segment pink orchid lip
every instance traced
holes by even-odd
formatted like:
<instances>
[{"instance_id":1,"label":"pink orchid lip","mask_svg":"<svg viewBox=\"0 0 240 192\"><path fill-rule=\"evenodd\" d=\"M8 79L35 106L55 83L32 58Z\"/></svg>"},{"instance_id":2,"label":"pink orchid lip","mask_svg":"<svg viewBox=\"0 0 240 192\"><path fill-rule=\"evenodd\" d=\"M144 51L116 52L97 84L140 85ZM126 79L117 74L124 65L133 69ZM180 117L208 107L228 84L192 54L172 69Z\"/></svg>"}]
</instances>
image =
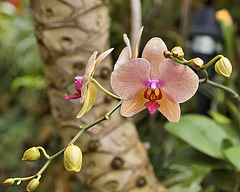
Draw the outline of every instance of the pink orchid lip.
<instances>
[{"instance_id":1,"label":"pink orchid lip","mask_svg":"<svg viewBox=\"0 0 240 192\"><path fill-rule=\"evenodd\" d=\"M73 95L69 96L68 97L65 93L65 100L73 99L77 99L81 97L81 93L74 93Z\"/></svg>"},{"instance_id":2,"label":"pink orchid lip","mask_svg":"<svg viewBox=\"0 0 240 192\"><path fill-rule=\"evenodd\" d=\"M155 112L160 106L160 104L155 101L148 101L148 102L144 104L146 108L148 108L149 111L152 116Z\"/></svg>"},{"instance_id":3,"label":"pink orchid lip","mask_svg":"<svg viewBox=\"0 0 240 192\"><path fill-rule=\"evenodd\" d=\"M80 94L81 92L83 81L83 77L82 76L78 76L74 78L76 79L75 83L75 88Z\"/></svg>"}]
</instances>

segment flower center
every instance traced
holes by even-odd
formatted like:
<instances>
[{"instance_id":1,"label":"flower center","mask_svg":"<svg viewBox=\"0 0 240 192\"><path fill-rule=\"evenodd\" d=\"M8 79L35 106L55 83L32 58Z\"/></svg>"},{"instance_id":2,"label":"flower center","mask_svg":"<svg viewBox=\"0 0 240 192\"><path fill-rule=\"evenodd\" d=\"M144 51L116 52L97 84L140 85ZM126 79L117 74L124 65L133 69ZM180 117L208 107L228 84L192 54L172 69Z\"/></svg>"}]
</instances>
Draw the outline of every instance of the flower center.
<instances>
[{"instance_id":1,"label":"flower center","mask_svg":"<svg viewBox=\"0 0 240 192\"><path fill-rule=\"evenodd\" d=\"M152 80L151 82L150 80L149 86L144 93L144 98L149 99L151 101L153 101L158 100L162 98L162 95L159 84L157 81Z\"/></svg>"},{"instance_id":2,"label":"flower center","mask_svg":"<svg viewBox=\"0 0 240 192\"><path fill-rule=\"evenodd\" d=\"M81 92L81 90L83 81L83 77L79 76L78 76L76 77L75 78L75 88L80 94Z\"/></svg>"},{"instance_id":3,"label":"flower center","mask_svg":"<svg viewBox=\"0 0 240 192\"><path fill-rule=\"evenodd\" d=\"M160 100L162 97L162 93L160 89L160 87L158 81L153 80L149 82L149 86L148 87L145 91L144 94L144 98L148 99L149 100L145 105L148 109L151 115L153 115L156 110L157 109L161 106L160 105L156 100Z\"/></svg>"}]
</instances>

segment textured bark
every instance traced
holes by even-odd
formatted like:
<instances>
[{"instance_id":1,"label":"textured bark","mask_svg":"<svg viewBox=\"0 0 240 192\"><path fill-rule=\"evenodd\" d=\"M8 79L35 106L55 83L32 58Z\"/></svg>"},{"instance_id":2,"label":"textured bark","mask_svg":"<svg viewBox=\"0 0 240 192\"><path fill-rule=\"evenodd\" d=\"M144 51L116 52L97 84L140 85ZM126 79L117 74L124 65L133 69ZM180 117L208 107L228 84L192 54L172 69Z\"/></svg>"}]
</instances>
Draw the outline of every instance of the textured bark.
<instances>
[{"instance_id":1,"label":"textured bark","mask_svg":"<svg viewBox=\"0 0 240 192\"><path fill-rule=\"evenodd\" d=\"M105 95L99 90L96 102L92 110L80 119L75 118L81 107L79 100L64 101L64 93L72 94L75 91L74 86L74 76L83 75L86 63L92 52L96 51L103 52L109 48L109 28L110 20L108 12L107 1L93 0L32 0L31 5L36 26L36 34L44 63L44 67L52 113L57 123L65 145L71 140L80 129L79 126L84 126L94 121L103 115L117 103L114 101L110 101L109 97ZM117 110L109 120L95 126L81 136L76 144L80 147L83 153L83 166L81 171L77 175L86 188L87 192L128 191L165 191L164 187L158 183L153 172L147 156L146 150L139 139L136 129L133 123L130 119L123 119ZM111 60L109 56L98 66L95 76L103 86L110 89L109 81L109 77L111 70Z\"/></svg>"}]
</instances>

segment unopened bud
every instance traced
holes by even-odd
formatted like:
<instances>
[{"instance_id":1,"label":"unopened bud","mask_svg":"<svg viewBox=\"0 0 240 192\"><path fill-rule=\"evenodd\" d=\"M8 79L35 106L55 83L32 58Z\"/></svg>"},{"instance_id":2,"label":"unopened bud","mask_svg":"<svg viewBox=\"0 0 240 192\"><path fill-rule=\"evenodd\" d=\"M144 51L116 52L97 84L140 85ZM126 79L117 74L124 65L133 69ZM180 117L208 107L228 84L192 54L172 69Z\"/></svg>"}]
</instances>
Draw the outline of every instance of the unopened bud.
<instances>
[{"instance_id":1,"label":"unopened bud","mask_svg":"<svg viewBox=\"0 0 240 192\"><path fill-rule=\"evenodd\" d=\"M183 59L184 55L183 49L179 46L175 46L177 47L174 47L171 51L174 57L181 59L179 60Z\"/></svg>"},{"instance_id":2,"label":"unopened bud","mask_svg":"<svg viewBox=\"0 0 240 192\"><path fill-rule=\"evenodd\" d=\"M203 67L204 62L201 58L197 57L198 58L194 58L192 61L192 64L191 64L194 69L199 70Z\"/></svg>"},{"instance_id":3,"label":"unopened bud","mask_svg":"<svg viewBox=\"0 0 240 192\"><path fill-rule=\"evenodd\" d=\"M167 50L163 52L165 53L164 54L165 58L171 58L173 54L169 51Z\"/></svg>"},{"instance_id":4,"label":"unopened bud","mask_svg":"<svg viewBox=\"0 0 240 192\"><path fill-rule=\"evenodd\" d=\"M79 172L81 168L82 164L82 153L79 147L73 144L70 145L65 149L64 154L64 167L65 167L67 171L72 171Z\"/></svg>"},{"instance_id":5,"label":"unopened bud","mask_svg":"<svg viewBox=\"0 0 240 192\"><path fill-rule=\"evenodd\" d=\"M30 192L34 191L38 186L40 182L39 181L38 179L32 179L28 184L26 188L27 191Z\"/></svg>"},{"instance_id":6,"label":"unopened bud","mask_svg":"<svg viewBox=\"0 0 240 192\"><path fill-rule=\"evenodd\" d=\"M8 185L9 186L13 184L14 184L14 179L10 178L6 179L3 183L4 185Z\"/></svg>"},{"instance_id":7,"label":"unopened bud","mask_svg":"<svg viewBox=\"0 0 240 192\"><path fill-rule=\"evenodd\" d=\"M33 147L31 148L26 151L25 152L23 156L22 160L27 161L35 161L39 159L40 157L40 153L37 147Z\"/></svg>"},{"instance_id":8,"label":"unopened bud","mask_svg":"<svg viewBox=\"0 0 240 192\"><path fill-rule=\"evenodd\" d=\"M232 66L228 58L224 57L223 57L217 61L215 65L215 71L220 75L224 77L230 78L230 76L232 72Z\"/></svg>"},{"instance_id":9,"label":"unopened bud","mask_svg":"<svg viewBox=\"0 0 240 192\"><path fill-rule=\"evenodd\" d=\"M221 24L221 22L227 25L227 26L231 26L233 25L233 21L232 17L227 9L222 9L216 12L216 18Z\"/></svg>"}]
</instances>

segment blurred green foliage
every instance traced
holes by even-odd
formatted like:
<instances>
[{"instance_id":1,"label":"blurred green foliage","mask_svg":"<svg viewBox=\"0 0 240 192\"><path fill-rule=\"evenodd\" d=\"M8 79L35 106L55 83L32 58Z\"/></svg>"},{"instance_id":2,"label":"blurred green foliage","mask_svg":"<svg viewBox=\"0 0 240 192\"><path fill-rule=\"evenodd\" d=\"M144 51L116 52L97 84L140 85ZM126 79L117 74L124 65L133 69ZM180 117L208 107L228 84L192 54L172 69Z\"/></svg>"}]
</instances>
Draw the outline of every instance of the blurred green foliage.
<instances>
[{"instance_id":1,"label":"blurred green foliage","mask_svg":"<svg viewBox=\"0 0 240 192\"><path fill-rule=\"evenodd\" d=\"M22 5L21 10L6 2L0 2L0 86L0 138L1 142L0 151L1 155L0 162L0 178L1 182L10 177L15 177L19 175L24 175L29 174L29 166L33 167L33 171L39 166L38 164L26 165L22 166L21 158L25 149L34 145L40 145L39 141L39 132L41 128L52 123L48 102L45 79L43 73L43 67L36 40L34 34L34 27L31 18L31 13L27 5L29 1L21 1ZM0 191L8 192L17 191L25 191L24 186L14 186L10 188L0 185ZM47 147L54 148L54 144L50 142Z\"/></svg>"}]
</instances>

